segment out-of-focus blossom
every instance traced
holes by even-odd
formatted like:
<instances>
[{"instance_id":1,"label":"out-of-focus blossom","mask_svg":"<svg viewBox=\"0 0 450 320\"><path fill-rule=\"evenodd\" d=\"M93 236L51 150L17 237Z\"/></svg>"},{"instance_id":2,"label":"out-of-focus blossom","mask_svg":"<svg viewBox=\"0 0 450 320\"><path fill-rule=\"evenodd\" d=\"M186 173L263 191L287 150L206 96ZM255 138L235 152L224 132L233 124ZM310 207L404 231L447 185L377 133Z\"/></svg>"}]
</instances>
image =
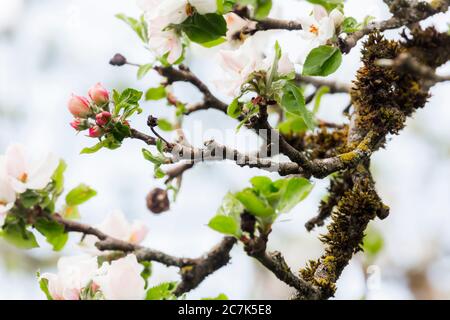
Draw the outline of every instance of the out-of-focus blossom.
<instances>
[{"instance_id":1,"label":"out-of-focus blossom","mask_svg":"<svg viewBox=\"0 0 450 320\"><path fill-rule=\"evenodd\" d=\"M225 19L227 24L227 34L226 34L228 42L233 45L239 45L244 42L247 37L241 31L256 29L256 22L245 19L234 13L229 13L225 15Z\"/></svg>"},{"instance_id":2,"label":"out-of-focus blossom","mask_svg":"<svg viewBox=\"0 0 450 320\"><path fill-rule=\"evenodd\" d=\"M262 57L262 53L255 52L254 48L252 46L252 41L249 40L237 50L221 50L218 55L219 64L225 73L224 79L215 82L216 86L227 95L234 97L238 95L242 85L246 83L252 73L258 71L269 71L273 63L273 57L270 56L264 59ZM278 65L278 74L282 75L290 73L294 71L294 64L289 59L288 55L283 54Z\"/></svg>"},{"instance_id":3,"label":"out-of-focus blossom","mask_svg":"<svg viewBox=\"0 0 450 320\"><path fill-rule=\"evenodd\" d=\"M84 118L88 117L91 112L91 110L89 102L85 97L74 95L73 94L68 103L68 108L71 114L75 117L80 118Z\"/></svg>"},{"instance_id":4,"label":"out-of-focus blossom","mask_svg":"<svg viewBox=\"0 0 450 320\"><path fill-rule=\"evenodd\" d=\"M105 104L110 101L109 100L109 94L107 90L103 86L101 83L98 83L91 88L90 87L89 93L88 91L89 96L94 103L100 106Z\"/></svg>"},{"instance_id":5,"label":"out-of-focus blossom","mask_svg":"<svg viewBox=\"0 0 450 320\"><path fill-rule=\"evenodd\" d=\"M145 282L141 275L144 267L138 263L136 256L131 254L124 258L108 263L104 263L98 272L100 274L93 279L94 283L99 286L99 289L106 300L141 300L145 298L146 291L145 290Z\"/></svg>"},{"instance_id":6,"label":"out-of-focus blossom","mask_svg":"<svg viewBox=\"0 0 450 320\"><path fill-rule=\"evenodd\" d=\"M193 14L194 9L201 14L213 13L217 11L217 4L215 0L192 0L188 1L184 0L138 0L138 4L145 13L145 17L148 25L149 47L158 57L163 57L168 53L167 61L172 64L181 58L183 53L183 45L179 34L172 30L166 28L172 24L179 24L185 21L189 16Z\"/></svg>"},{"instance_id":7,"label":"out-of-focus blossom","mask_svg":"<svg viewBox=\"0 0 450 320\"><path fill-rule=\"evenodd\" d=\"M54 300L79 300L80 296L81 290L85 288L92 280L96 276L98 268L97 257L81 256L76 256L74 257L64 257L59 259L58 264L58 274L47 273L42 275L41 278L48 280L48 288L50 294Z\"/></svg>"},{"instance_id":8,"label":"out-of-focus blossom","mask_svg":"<svg viewBox=\"0 0 450 320\"><path fill-rule=\"evenodd\" d=\"M107 216L105 220L97 227L99 230L112 237L117 239L135 244L140 244L145 238L148 232L148 228L140 221L135 220L132 224L127 220L122 212L118 211L114 211L114 212ZM95 243L97 240L97 238L93 236L86 236L81 245L96 254L101 254L95 248Z\"/></svg>"},{"instance_id":9,"label":"out-of-focus blossom","mask_svg":"<svg viewBox=\"0 0 450 320\"><path fill-rule=\"evenodd\" d=\"M22 193L28 190L40 190L45 188L51 181L52 176L58 166L59 160L54 154L48 153L43 157L39 159L32 159L25 151L22 145L15 144L8 147L4 160L4 172L15 192Z\"/></svg>"}]
</instances>

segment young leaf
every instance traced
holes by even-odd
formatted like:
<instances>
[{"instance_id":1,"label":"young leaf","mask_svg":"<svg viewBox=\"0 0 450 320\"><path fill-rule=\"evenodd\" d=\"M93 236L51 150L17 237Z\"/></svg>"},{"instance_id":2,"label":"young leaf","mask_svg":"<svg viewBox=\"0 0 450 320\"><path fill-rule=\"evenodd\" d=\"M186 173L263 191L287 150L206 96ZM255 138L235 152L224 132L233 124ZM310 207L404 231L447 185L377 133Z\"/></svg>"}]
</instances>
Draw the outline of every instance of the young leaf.
<instances>
[{"instance_id":1,"label":"young leaf","mask_svg":"<svg viewBox=\"0 0 450 320\"><path fill-rule=\"evenodd\" d=\"M342 11L344 7L344 0L306 0L309 2L313 4L320 5L324 7L328 12L330 12L334 9L338 9L338 10Z\"/></svg>"},{"instance_id":2,"label":"young leaf","mask_svg":"<svg viewBox=\"0 0 450 320\"><path fill-rule=\"evenodd\" d=\"M222 37L226 36L227 28L226 22L223 16L215 13L211 13L203 15L197 14L199 13L194 13L193 15L187 18L184 22L177 26L186 34L191 41L201 44L208 43L216 40Z\"/></svg>"},{"instance_id":3,"label":"young leaf","mask_svg":"<svg viewBox=\"0 0 450 320\"><path fill-rule=\"evenodd\" d=\"M140 20L134 19L136 18L129 17L123 14L117 14L116 17L117 18L123 21L131 27L136 33L143 42L148 43L149 39L148 38L147 31L147 27L145 21L142 16Z\"/></svg>"},{"instance_id":4,"label":"young leaf","mask_svg":"<svg viewBox=\"0 0 450 320\"><path fill-rule=\"evenodd\" d=\"M232 101L232 102L228 107L227 112L228 116L235 119L238 118L242 111L239 103L238 98L237 98Z\"/></svg>"},{"instance_id":5,"label":"young leaf","mask_svg":"<svg viewBox=\"0 0 450 320\"><path fill-rule=\"evenodd\" d=\"M315 96L315 100L314 105L313 114L317 114L319 110L322 98L324 95L330 92L330 88L326 86L322 86L316 93Z\"/></svg>"},{"instance_id":6,"label":"young leaf","mask_svg":"<svg viewBox=\"0 0 450 320\"><path fill-rule=\"evenodd\" d=\"M287 82L283 89L283 95L281 103L282 107L288 112L301 117L304 121L307 126L310 130L314 130L315 126L315 122L312 113L306 108L305 101L303 94L299 88L292 82Z\"/></svg>"},{"instance_id":7,"label":"young leaf","mask_svg":"<svg viewBox=\"0 0 450 320\"><path fill-rule=\"evenodd\" d=\"M296 205L307 197L312 190L313 186L307 179L301 178L292 178L287 180L287 183L286 183L277 206L277 211L281 213L286 213L292 210Z\"/></svg>"},{"instance_id":8,"label":"young leaf","mask_svg":"<svg viewBox=\"0 0 450 320\"><path fill-rule=\"evenodd\" d=\"M138 80L140 80L153 68L153 64L143 64L145 65L141 65L138 69L137 76Z\"/></svg>"},{"instance_id":9,"label":"young leaf","mask_svg":"<svg viewBox=\"0 0 450 320\"><path fill-rule=\"evenodd\" d=\"M38 218L35 224L36 229L44 236L46 237L47 242L53 246L53 251L59 251L63 249L68 239L68 233L65 232L64 226L60 224L55 221L44 218Z\"/></svg>"},{"instance_id":10,"label":"young leaf","mask_svg":"<svg viewBox=\"0 0 450 320\"><path fill-rule=\"evenodd\" d=\"M151 288L147 291L146 300L176 300L176 298L173 293L173 292L176 288L177 283L175 282L167 282Z\"/></svg>"},{"instance_id":11,"label":"young leaf","mask_svg":"<svg viewBox=\"0 0 450 320\"><path fill-rule=\"evenodd\" d=\"M174 129L173 124L169 121L165 119L161 118L159 118L158 121L158 128L162 130L163 131L173 131Z\"/></svg>"},{"instance_id":12,"label":"young leaf","mask_svg":"<svg viewBox=\"0 0 450 320\"><path fill-rule=\"evenodd\" d=\"M342 62L342 54L339 48L334 47L324 45L326 46L321 46L314 49L309 53L306 59L303 70L303 75L308 76L327 76L333 73L338 69Z\"/></svg>"},{"instance_id":13,"label":"young leaf","mask_svg":"<svg viewBox=\"0 0 450 320\"><path fill-rule=\"evenodd\" d=\"M0 237L4 238L7 241L19 248L24 249L31 249L35 248L39 246L33 233L27 230L25 222L21 219L13 216L12 215L8 215L4 223L3 227L0 231Z\"/></svg>"},{"instance_id":14,"label":"young leaf","mask_svg":"<svg viewBox=\"0 0 450 320\"><path fill-rule=\"evenodd\" d=\"M48 286L48 279L42 278L40 273L39 270L36 274L37 278L38 278L39 284L41 290L45 295L48 301L49 300L53 300L53 298L50 293Z\"/></svg>"},{"instance_id":15,"label":"young leaf","mask_svg":"<svg viewBox=\"0 0 450 320\"><path fill-rule=\"evenodd\" d=\"M213 298L203 298L200 300L207 301L211 301L215 300L220 301L220 300L224 301L225 300L229 300L228 296L222 293L221 295L220 293L217 297Z\"/></svg>"},{"instance_id":16,"label":"young leaf","mask_svg":"<svg viewBox=\"0 0 450 320\"><path fill-rule=\"evenodd\" d=\"M73 189L67 194L66 199L66 204L71 207L77 206L82 204L84 203L93 197L97 195L96 191L90 187L84 184L80 184L80 185Z\"/></svg>"},{"instance_id":17,"label":"young leaf","mask_svg":"<svg viewBox=\"0 0 450 320\"><path fill-rule=\"evenodd\" d=\"M160 166L165 163L165 158L159 155L155 156L148 150L146 149L142 149L142 152L145 159L151 162L155 165Z\"/></svg>"},{"instance_id":18,"label":"young leaf","mask_svg":"<svg viewBox=\"0 0 450 320\"><path fill-rule=\"evenodd\" d=\"M64 173L67 167L67 165L64 160L60 160L59 164L52 177L52 179L54 183L54 190L56 194L57 195L61 194L64 188Z\"/></svg>"},{"instance_id":19,"label":"young leaf","mask_svg":"<svg viewBox=\"0 0 450 320\"><path fill-rule=\"evenodd\" d=\"M250 213L258 217L264 218L269 217L275 214L274 209L263 199L259 197L250 189L245 189L244 191L238 192L235 196L244 206Z\"/></svg>"},{"instance_id":20,"label":"young leaf","mask_svg":"<svg viewBox=\"0 0 450 320\"><path fill-rule=\"evenodd\" d=\"M145 99L148 101L151 100L160 100L166 97L167 94L164 86L160 86L160 87L148 89L145 95Z\"/></svg>"},{"instance_id":21,"label":"young leaf","mask_svg":"<svg viewBox=\"0 0 450 320\"><path fill-rule=\"evenodd\" d=\"M239 238L241 234L240 227L240 226L234 218L230 216L221 215L217 215L211 219L208 225L210 228L220 233L227 235L235 236L235 237Z\"/></svg>"}]
</instances>

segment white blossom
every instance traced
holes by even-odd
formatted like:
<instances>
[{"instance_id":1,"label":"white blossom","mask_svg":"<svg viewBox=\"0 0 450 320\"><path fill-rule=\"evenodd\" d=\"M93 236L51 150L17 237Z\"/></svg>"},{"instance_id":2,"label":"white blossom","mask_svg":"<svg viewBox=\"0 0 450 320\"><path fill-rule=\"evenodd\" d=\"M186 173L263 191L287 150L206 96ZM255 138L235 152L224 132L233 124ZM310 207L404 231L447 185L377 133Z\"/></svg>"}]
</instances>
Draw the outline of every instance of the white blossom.
<instances>
[{"instance_id":1,"label":"white blossom","mask_svg":"<svg viewBox=\"0 0 450 320\"><path fill-rule=\"evenodd\" d=\"M83 289L88 285L97 274L98 266L97 259L96 257L82 256L76 256L72 257L63 257L59 259L57 268L58 272L57 274L47 273L42 275L41 278L48 280L48 288L50 294L54 300L79 300L81 291Z\"/></svg>"},{"instance_id":2,"label":"white blossom","mask_svg":"<svg viewBox=\"0 0 450 320\"><path fill-rule=\"evenodd\" d=\"M110 236L116 239L120 240L134 244L140 244L145 238L148 232L148 229L145 224L140 221L136 220L131 223L126 219L124 215L121 211L117 210L112 213L105 218L100 224L97 228L101 231ZM95 248L95 243L98 239L94 236L88 235L84 239L81 245L89 251L97 255L103 254Z\"/></svg>"},{"instance_id":3,"label":"white blossom","mask_svg":"<svg viewBox=\"0 0 450 320\"><path fill-rule=\"evenodd\" d=\"M124 258L111 262L110 264L105 262L99 270L99 275L93 279L94 283L99 286L99 289L106 300L141 300L145 298L145 282L141 275L143 269L142 265L138 263L136 256L131 254Z\"/></svg>"},{"instance_id":4,"label":"white blossom","mask_svg":"<svg viewBox=\"0 0 450 320\"><path fill-rule=\"evenodd\" d=\"M7 176L0 172L0 227L2 227L7 213L11 210L14 205L16 198L16 194L10 183L10 181ZM0 166L4 160L0 159Z\"/></svg>"},{"instance_id":5,"label":"white blossom","mask_svg":"<svg viewBox=\"0 0 450 320\"><path fill-rule=\"evenodd\" d=\"M225 73L222 79L215 81L217 88L233 98L238 95L243 84L245 84L251 74L257 71L264 71L268 72L272 66L274 58L273 54L264 59L262 53L255 52L255 48L251 40L249 40L237 50L221 50L218 55L218 63ZM294 65L290 60L287 54L283 54L278 65L278 74L283 75L288 74L294 71Z\"/></svg>"},{"instance_id":6,"label":"white blossom","mask_svg":"<svg viewBox=\"0 0 450 320\"><path fill-rule=\"evenodd\" d=\"M51 181L52 176L58 165L59 161L55 155L49 153L38 159L32 158L25 151L23 146L16 144L7 148L4 163L4 171L9 180L12 187L17 193L22 193L28 190L40 190L45 188Z\"/></svg>"}]
</instances>

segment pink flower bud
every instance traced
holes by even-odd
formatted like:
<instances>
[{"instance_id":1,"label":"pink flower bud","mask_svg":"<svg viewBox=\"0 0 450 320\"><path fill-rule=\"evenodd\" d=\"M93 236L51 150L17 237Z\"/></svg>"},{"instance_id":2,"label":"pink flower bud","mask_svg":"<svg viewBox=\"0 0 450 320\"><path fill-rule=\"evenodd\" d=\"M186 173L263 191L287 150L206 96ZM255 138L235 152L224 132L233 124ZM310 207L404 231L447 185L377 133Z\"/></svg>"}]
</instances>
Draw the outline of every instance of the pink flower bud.
<instances>
[{"instance_id":1,"label":"pink flower bud","mask_svg":"<svg viewBox=\"0 0 450 320\"><path fill-rule=\"evenodd\" d=\"M97 125L101 126L105 126L111 119L111 113L106 111L104 111L96 115L96 121Z\"/></svg>"},{"instance_id":2,"label":"pink flower bud","mask_svg":"<svg viewBox=\"0 0 450 320\"><path fill-rule=\"evenodd\" d=\"M80 131L81 120L77 118L73 120L70 124L71 127L78 131Z\"/></svg>"},{"instance_id":3,"label":"pink flower bud","mask_svg":"<svg viewBox=\"0 0 450 320\"><path fill-rule=\"evenodd\" d=\"M99 105L103 105L109 102L109 94L107 90L103 87L101 83L97 83L96 85L92 87L89 91L89 96L95 104Z\"/></svg>"},{"instance_id":4,"label":"pink flower bud","mask_svg":"<svg viewBox=\"0 0 450 320\"><path fill-rule=\"evenodd\" d=\"M91 112L90 106L89 105L89 101L84 97L73 95L72 96L68 103L68 108L72 115L78 118L86 118Z\"/></svg>"},{"instance_id":5,"label":"pink flower bud","mask_svg":"<svg viewBox=\"0 0 450 320\"><path fill-rule=\"evenodd\" d=\"M101 128L97 126L92 126L94 127L89 128L89 137L96 138L100 137L101 135L102 137L103 132Z\"/></svg>"}]
</instances>

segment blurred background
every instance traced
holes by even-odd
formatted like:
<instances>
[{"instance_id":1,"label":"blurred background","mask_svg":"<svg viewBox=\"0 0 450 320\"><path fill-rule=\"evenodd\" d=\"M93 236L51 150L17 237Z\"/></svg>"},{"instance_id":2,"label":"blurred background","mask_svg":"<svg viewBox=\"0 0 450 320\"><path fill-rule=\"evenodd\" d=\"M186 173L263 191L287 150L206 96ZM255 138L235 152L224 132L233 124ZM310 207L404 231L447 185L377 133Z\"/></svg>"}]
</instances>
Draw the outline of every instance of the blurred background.
<instances>
[{"instance_id":1,"label":"blurred background","mask_svg":"<svg viewBox=\"0 0 450 320\"><path fill-rule=\"evenodd\" d=\"M150 231L144 244L175 255L195 257L210 249L222 237L207 227L208 220L213 216L226 192L246 187L251 176L263 174L257 170L238 168L230 163L211 163L198 165L184 176L182 189L170 212L160 216L150 215L145 206L145 194L162 183L152 178L153 168L141 157L142 142L126 141L121 149L114 151L105 150L90 156L78 154L83 147L93 145L93 140L77 134L67 125L72 119L65 106L71 93L86 95L90 86L101 81L108 89L132 87L143 90L158 84L159 77L151 73L138 82L135 71L132 67L115 68L108 65L109 59L118 51L134 63L147 63L152 60L140 41L128 27L114 17L118 12L138 17L139 11L133 0L0 0L0 154L12 142L20 142L38 151L49 150L64 158L68 164L65 183L68 190L83 181L98 190L98 196L81 207L82 220L95 225L114 209L121 209L130 220L137 219L145 221ZM373 170L379 191L385 203L391 207L391 216L385 221L372 223L368 232L367 252L356 256L338 283L337 299L450 299L450 132L449 85L439 84L432 89L433 95L425 109L416 113L400 136L392 137L387 149L379 152L373 158ZM235 247L231 264L205 280L188 298L196 299L224 293L233 299L284 299L290 296L291 290L245 255L241 247ZM36 271L53 271L59 256L83 253L77 244L80 236L72 235L70 243L62 253L54 253L43 240L41 248L30 251L19 251L0 240L0 299L44 299L36 280ZM327 181L316 181L313 195L274 226L269 249L282 251L294 271L322 254L322 245L317 238L325 229L307 233L303 224L315 214L319 201L326 193ZM224 133L226 129L234 134L235 122L214 111L199 112L185 120L185 131L189 136L201 122L203 137L191 137L192 144L199 145L207 138L215 138L220 142L238 146L244 139L258 145L255 136L243 130L233 142ZM194 46L188 55L186 63L220 96L211 83L221 75L212 58L213 51ZM381 0L348 0L345 13L361 21L367 14L382 20L390 15ZM323 98L320 118L332 121L345 121L341 114L350 99L347 95L334 95ZM309 12L310 6L304 1L274 0L273 17L294 19ZM146 114L171 118L173 110L162 103L148 102L143 104L145 114L133 118L132 126L145 130ZM355 49L344 59L344 64L332 78L350 83L359 65L359 50ZM301 44L296 35L286 32L258 34L260 41L279 39L284 49L295 53ZM179 279L176 270L154 264L152 284ZM201 96L191 86L181 84L174 87L175 93L185 101L197 101ZM442 14L423 23L448 31L449 14ZM444 74L450 73L450 64L438 70ZM396 38L399 32L387 32L388 37Z\"/></svg>"}]
</instances>

